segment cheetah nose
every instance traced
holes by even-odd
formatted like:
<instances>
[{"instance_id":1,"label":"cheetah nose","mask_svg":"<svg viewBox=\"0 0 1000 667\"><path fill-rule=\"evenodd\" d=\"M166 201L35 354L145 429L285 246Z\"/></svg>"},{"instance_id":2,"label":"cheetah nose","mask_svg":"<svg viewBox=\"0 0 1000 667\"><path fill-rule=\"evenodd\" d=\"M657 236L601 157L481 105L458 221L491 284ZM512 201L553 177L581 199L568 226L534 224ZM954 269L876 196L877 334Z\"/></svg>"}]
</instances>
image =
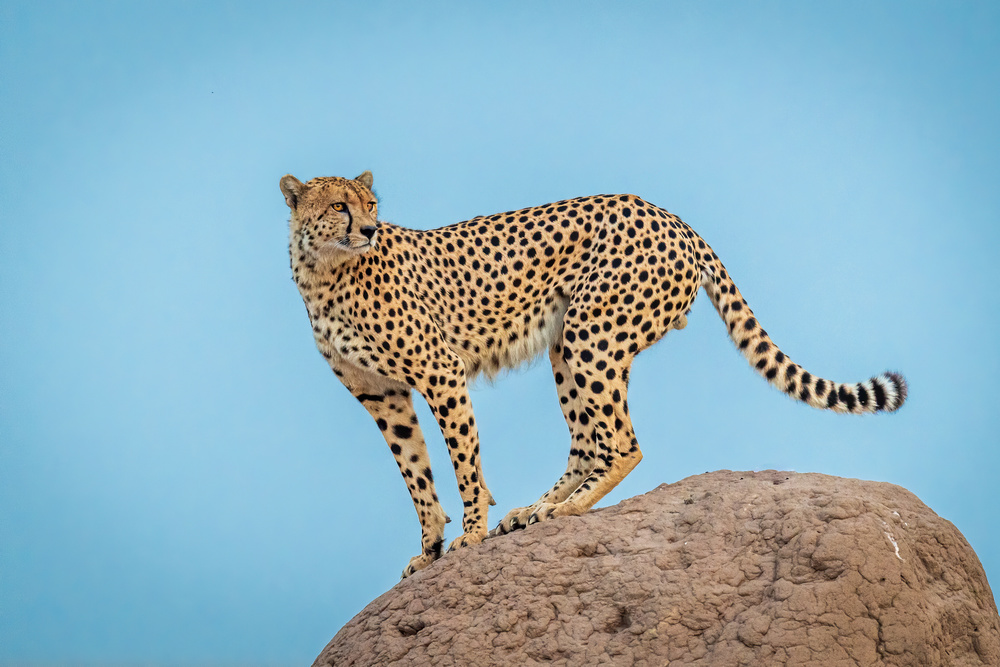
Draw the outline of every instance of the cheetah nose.
<instances>
[{"instance_id":1,"label":"cheetah nose","mask_svg":"<svg viewBox=\"0 0 1000 667\"><path fill-rule=\"evenodd\" d=\"M376 226L367 226L365 227L361 227L360 231L362 235L363 235L370 240L372 239L374 235L376 230Z\"/></svg>"}]
</instances>

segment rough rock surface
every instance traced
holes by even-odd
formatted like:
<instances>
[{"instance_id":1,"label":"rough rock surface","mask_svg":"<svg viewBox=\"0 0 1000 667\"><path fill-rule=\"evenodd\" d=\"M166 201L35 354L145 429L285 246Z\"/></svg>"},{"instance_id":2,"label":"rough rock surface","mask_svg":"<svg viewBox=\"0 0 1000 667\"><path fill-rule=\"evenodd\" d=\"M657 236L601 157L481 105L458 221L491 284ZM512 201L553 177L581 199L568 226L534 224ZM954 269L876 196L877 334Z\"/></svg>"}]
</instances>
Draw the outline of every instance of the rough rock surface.
<instances>
[{"instance_id":1,"label":"rough rock surface","mask_svg":"<svg viewBox=\"0 0 1000 667\"><path fill-rule=\"evenodd\" d=\"M315 665L710 665L720 667L731 665L1000 665L1000 617L980 562L960 532L904 489L888 484L812 474L720 471L692 477L580 517L556 519L450 554L386 592L343 627L317 659Z\"/></svg>"}]
</instances>

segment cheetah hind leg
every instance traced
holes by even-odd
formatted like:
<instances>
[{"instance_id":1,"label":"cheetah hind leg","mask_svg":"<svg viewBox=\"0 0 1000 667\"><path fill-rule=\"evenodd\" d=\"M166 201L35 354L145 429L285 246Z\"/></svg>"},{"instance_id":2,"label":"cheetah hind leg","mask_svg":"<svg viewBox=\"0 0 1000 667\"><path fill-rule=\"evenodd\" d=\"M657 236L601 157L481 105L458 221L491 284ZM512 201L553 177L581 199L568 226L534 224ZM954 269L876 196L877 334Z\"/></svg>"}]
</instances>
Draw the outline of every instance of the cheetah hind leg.
<instances>
[{"instance_id":1,"label":"cheetah hind leg","mask_svg":"<svg viewBox=\"0 0 1000 667\"><path fill-rule=\"evenodd\" d=\"M568 469L556 486L531 507L526 517L523 509L517 510L495 529L494 534L501 534L510 530L561 516L577 516L587 511L618 484L643 458L632 428L627 405L627 381L632 358L617 360L603 355L599 349L585 347L578 338L575 346L564 340L562 355L570 372L560 380L560 370L554 358L555 346L551 355L562 405L574 442ZM582 460L582 465L574 466L574 451Z\"/></svg>"},{"instance_id":2,"label":"cheetah hind leg","mask_svg":"<svg viewBox=\"0 0 1000 667\"><path fill-rule=\"evenodd\" d=\"M530 516L543 506L557 504L567 499L593 470L596 462L591 435L593 431L580 423L577 417L579 408L575 383L571 379L570 367L563 357L563 346L558 342L550 347L549 354L561 406L571 437L572 444L566 470L549 491L544 494L534 503L526 507L513 508L488 535L492 537L505 534L526 527Z\"/></svg>"},{"instance_id":3,"label":"cheetah hind leg","mask_svg":"<svg viewBox=\"0 0 1000 667\"><path fill-rule=\"evenodd\" d=\"M610 405L613 414L607 419L598 418L593 436L598 454L598 461L590 473L566 499L560 502L541 502L527 518L527 525L563 516L578 516L586 512L617 485L641 461L642 456L632 428L626 401L627 381L620 380L611 384L613 393L621 398ZM585 399L596 408L595 395ZM627 368L623 377L627 377Z\"/></svg>"}]
</instances>

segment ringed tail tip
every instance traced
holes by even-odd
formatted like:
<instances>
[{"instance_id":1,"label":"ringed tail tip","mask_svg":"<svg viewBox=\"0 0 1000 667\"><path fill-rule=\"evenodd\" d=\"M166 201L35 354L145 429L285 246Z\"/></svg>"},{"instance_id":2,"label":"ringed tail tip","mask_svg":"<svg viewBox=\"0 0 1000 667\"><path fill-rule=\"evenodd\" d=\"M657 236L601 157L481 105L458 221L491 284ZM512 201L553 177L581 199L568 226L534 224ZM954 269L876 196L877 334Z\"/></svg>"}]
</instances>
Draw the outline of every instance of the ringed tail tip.
<instances>
[{"instance_id":1,"label":"ringed tail tip","mask_svg":"<svg viewBox=\"0 0 1000 667\"><path fill-rule=\"evenodd\" d=\"M905 401L908 395L908 386L904 378L900 373L893 371L888 371L871 380L879 379L883 381L886 390L884 400L884 406L880 409L886 412L893 412L899 409Z\"/></svg>"}]
</instances>

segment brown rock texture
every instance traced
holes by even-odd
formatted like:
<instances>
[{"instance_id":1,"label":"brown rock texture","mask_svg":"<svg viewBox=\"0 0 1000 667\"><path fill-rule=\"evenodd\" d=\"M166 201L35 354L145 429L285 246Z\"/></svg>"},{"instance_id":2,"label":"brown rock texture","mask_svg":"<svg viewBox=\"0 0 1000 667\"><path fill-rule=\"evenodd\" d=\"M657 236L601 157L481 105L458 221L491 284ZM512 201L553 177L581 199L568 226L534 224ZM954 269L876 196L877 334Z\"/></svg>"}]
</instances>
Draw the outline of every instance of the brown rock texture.
<instances>
[{"instance_id":1,"label":"brown rock texture","mask_svg":"<svg viewBox=\"0 0 1000 667\"><path fill-rule=\"evenodd\" d=\"M799 473L720 471L692 477L583 516L556 519L450 554L382 595L342 628L317 659L315 665L709 665L812 665L824 667L866 665L1000 665L1000 618L981 563L960 532L905 489L890 484Z\"/></svg>"}]
</instances>

